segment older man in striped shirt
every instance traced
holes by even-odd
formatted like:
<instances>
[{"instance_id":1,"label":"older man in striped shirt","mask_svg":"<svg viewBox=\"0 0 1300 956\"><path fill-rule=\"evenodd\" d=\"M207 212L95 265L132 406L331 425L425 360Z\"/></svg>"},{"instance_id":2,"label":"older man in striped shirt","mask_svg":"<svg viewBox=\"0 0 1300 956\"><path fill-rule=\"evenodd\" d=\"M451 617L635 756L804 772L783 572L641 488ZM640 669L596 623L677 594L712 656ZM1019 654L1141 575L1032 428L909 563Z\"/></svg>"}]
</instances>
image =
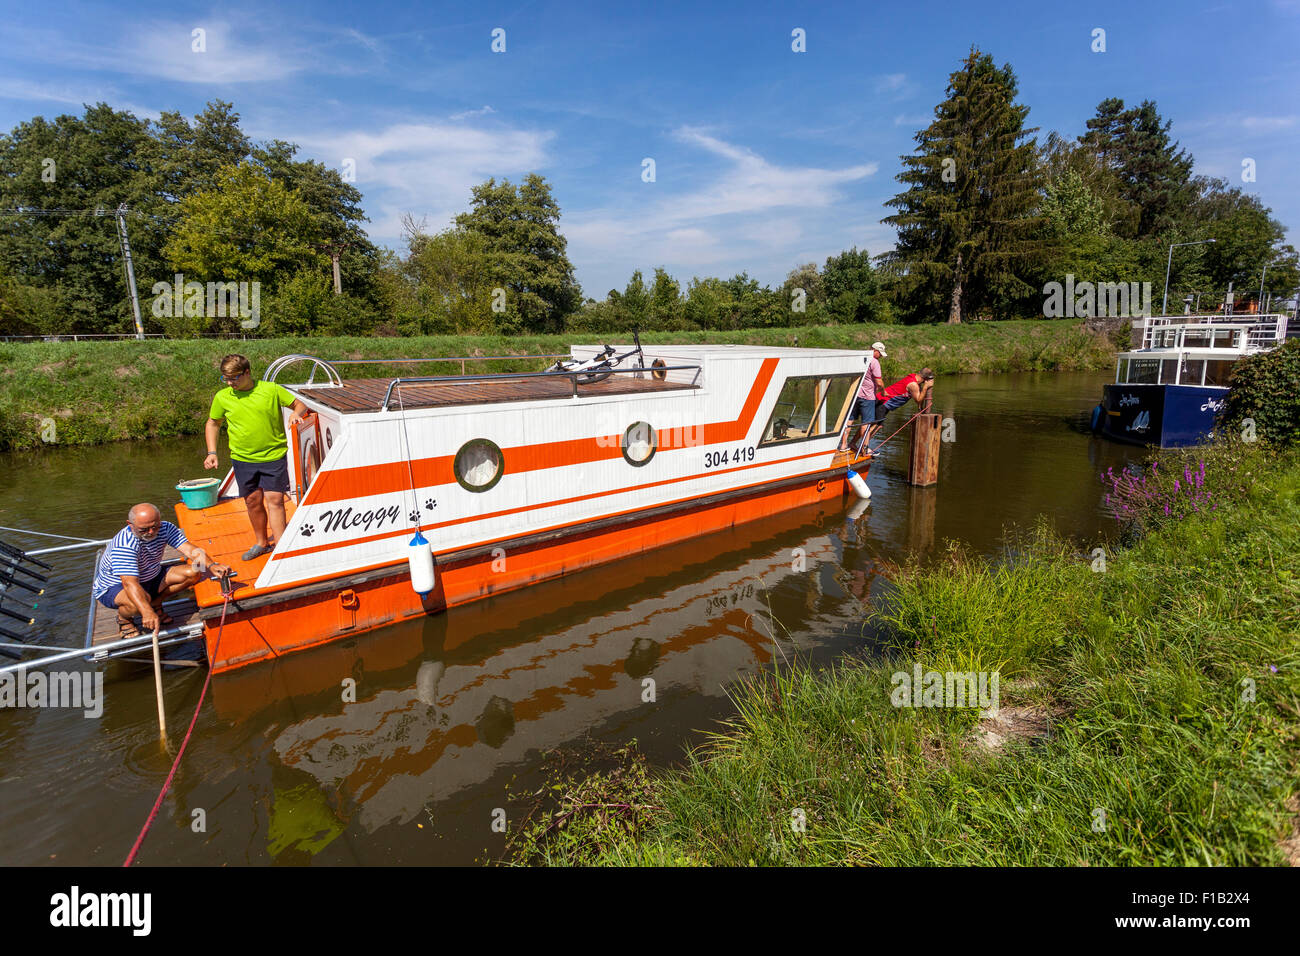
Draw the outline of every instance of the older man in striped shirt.
<instances>
[{"instance_id":1,"label":"older man in striped shirt","mask_svg":"<svg viewBox=\"0 0 1300 956\"><path fill-rule=\"evenodd\" d=\"M120 635L124 638L137 636L140 632L133 620L139 616L146 632L154 632L173 621L161 607L163 600L194 586L208 569L220 574L224 569L220 565L212 564L205 551L188 543L183 531L171 522L163 520L157 507L148 503L140 503L131 508L128 515L128 525L111 540L98 565L94 586L95 598L106 607L117 611ZM162 570L162 555L169 544L193 563Z\"/></svg>"}]
</instances>

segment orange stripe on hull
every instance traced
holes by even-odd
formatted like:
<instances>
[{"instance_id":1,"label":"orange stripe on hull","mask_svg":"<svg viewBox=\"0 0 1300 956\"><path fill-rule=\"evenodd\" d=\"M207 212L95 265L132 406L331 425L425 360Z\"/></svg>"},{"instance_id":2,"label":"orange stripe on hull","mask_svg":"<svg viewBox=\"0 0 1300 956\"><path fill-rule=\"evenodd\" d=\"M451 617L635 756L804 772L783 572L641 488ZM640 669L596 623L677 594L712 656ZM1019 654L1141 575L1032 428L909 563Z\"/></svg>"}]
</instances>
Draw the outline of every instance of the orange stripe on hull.
<instances>
[{"instance_id":1,"label":"orange stripe on hull","mask_svg":"<svg viewBox=\"0 0 1300 956\"><path fill-rule=\"evenodd\" d=\"M344 638L422 614L432 614L494 594L515 590L544 580L813 503L838 499L847 485L842 477L772 490L643 521L631 513L624 525L588 532L579 532L553 541L505 551L504 558L489 556L439 563L436 590L423 601L412 590L405 570L349 588L341 581L338 589L241 611L231 606L218 649L216 645L218 617L207 620L205 635L209 657L218 673Z\"/></svg>"}]
</instances>

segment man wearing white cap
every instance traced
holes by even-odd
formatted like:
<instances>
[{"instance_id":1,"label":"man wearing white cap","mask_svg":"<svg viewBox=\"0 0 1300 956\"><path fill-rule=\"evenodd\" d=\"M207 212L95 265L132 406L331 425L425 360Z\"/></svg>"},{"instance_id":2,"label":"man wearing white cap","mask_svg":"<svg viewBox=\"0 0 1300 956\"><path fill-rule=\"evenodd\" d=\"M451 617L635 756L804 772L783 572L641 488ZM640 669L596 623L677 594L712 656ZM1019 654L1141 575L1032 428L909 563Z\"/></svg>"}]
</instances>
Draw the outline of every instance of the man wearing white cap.
<instances>
[{"instance_id":1,"label":"man wearing white cap","mask_svg":"<svg viewBox=\"0 0 1300 956\"><path fill-rule=\"evenodd\" d=\"M860 387L850 419L864 425L874 421L877 396L885 388L879 359L887 357L883 342L877 341L872 344L872 355L866 359L867 369ZM849 443L849 436L853 429L846 428L839 450L846 450Z\"/></svg>"}]
</instances>

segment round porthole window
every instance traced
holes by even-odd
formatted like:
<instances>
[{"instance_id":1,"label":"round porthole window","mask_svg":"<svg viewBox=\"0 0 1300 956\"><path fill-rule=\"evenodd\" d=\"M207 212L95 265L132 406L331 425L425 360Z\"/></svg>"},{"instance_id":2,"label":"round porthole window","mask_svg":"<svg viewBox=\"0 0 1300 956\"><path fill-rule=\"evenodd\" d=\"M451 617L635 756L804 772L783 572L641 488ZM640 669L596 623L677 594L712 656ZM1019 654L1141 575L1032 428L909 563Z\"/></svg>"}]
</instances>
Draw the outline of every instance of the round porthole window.
<instances>
[{"instance_id":1,"label":"round porthole window","mask_svg":"<svg viewBox=\"0 0 1300 956\"><path fill-rule=\"evenodd\" d=\"M639 467L648 463L653 457L657 448L657 436L654 429L646 422L637 422L630 426L625 432L622 443L622 455L629 464Z\"/></svg>"},{"instance_id":2,"label":"round porthole window","mask_svg":"<svg viewBox=\"0 0 1300 956\"><path fill-rule=\"evenodd\" d=\"M485 439L474 439L462 446L455 456L453 466L456 479L461 486L472 492L484 492L494 487L503 474L503 456L499 447L494 443Z\"/></svg>"}]
</instances>

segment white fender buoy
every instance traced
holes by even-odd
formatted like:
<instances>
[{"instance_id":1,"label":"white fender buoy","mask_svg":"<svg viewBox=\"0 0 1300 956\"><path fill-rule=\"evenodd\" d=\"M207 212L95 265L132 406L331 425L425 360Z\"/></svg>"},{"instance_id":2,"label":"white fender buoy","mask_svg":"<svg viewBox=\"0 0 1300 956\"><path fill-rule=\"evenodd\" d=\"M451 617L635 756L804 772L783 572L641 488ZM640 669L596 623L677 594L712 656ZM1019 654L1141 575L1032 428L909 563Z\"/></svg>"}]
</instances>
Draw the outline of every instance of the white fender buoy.
<instances>
[{"instance_id":1,"label":"white fender buoy","mask_svg":"<svg viewBox=\"0 0 1300 956\"><path fill-rule=\"evenodd\" d=\"M848 482L853 490L859 498L866 499L871 498L871 492L862 476L850 468L847 473Z\"/></svg>"},{"instance_id":2,"label":"white fender buoy","mask_svg":"<svg viewBox=\"0 0 1300 956\"><path fill-rule=\"evenodd\" d=\"M431 545L418 530L408 545L408 558L412 587L422 597L426 596L435 588L436 576Z\"/></svg>"}]
</instances>

